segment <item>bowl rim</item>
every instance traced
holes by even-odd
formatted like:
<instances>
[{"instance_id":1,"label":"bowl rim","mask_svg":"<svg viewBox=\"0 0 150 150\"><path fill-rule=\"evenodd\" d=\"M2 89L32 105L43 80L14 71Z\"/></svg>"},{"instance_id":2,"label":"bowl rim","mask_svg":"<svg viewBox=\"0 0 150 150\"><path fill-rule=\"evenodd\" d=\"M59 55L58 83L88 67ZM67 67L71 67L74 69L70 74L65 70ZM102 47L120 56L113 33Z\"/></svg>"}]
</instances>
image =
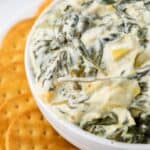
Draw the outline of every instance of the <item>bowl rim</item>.
<instances>
[{"instance_id":1,"label":"bowl rim","mask_svg":"<svg viewBox=\"0 0 150 150\"><path fill-rule=\"evenodd\" d=\"M71 130L79 136L94 142L94 143L107 145L112 147L115 148L130 149L137 148L137 146L139 150L146 149L150 149L150 144L132 144L120 142L115 141L111 140L101 137L97 136L82 129L73 124L66 120L65 120L57 115L52 111L48 108L48 107L36 93L34 83L34 79L31 67L30 58L29 47L33 32L36 26L39 22L42 16L49 10L54 7L55 7L55 5L61 1L63 1L61 0L53 0L53 1L41 14L35 22L28 36L25 49L25 56L24 60L25 70L26 74L30 89L34 98L35 98L36 103L37 103L42 106L42 107L48 111L50 116L65 127ZM63 0L64 1L66 0Z\"/></svg>"}]
</instances>

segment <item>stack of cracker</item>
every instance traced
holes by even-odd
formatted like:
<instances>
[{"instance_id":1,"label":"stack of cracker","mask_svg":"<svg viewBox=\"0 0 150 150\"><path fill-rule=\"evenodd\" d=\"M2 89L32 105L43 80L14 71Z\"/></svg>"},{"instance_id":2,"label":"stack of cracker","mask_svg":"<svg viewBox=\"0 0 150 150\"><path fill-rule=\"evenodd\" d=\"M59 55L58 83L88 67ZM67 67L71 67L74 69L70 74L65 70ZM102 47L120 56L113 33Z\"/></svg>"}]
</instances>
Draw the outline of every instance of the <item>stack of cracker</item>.
<instances>
[{"instance_id":1,"label":"stack of cracker","mask_svg":"<svg viewBox=\"0 0 150 150\"><path fill-rule=\"evenodd\" d=\"M4 38L1 45L0 54L0 150L75 150L76 148L63 139L60 135L58 135L50 125L43 117L41 113L36 105L29 88L26 78L24 67L24 53L26 41L28 35L36 19L43 10L52 0L45 0L42 6L38 10L36 14L33 18L29 18L22 21L13 26L8 32Z\"/></svg>"}]
</instances>

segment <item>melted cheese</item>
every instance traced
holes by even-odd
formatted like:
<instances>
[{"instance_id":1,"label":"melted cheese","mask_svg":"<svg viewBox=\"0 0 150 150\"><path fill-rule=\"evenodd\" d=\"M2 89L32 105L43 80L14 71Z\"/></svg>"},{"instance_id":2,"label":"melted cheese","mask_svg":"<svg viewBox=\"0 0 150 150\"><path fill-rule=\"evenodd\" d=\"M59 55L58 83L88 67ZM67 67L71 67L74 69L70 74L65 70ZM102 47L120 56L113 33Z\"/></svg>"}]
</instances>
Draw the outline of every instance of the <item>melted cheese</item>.
<instances>
[{"instance_id":1,"label":"melted cheese","mask_svg":"<svg viewBox=\"0 0 150 150\"><path fill-rule=\"evenodd\" d=\"M90 104L88 112L90 113L97 112L97 113L111 111L112 108L118 107L122 107L127 108L131 103L135 96L136 97L140 92L140 88L137 82L138 81L125 81L127 80L116 83L112 83L108 85L110 86L105 86L101 88L98 89L100 90L95 90L90 98L88 102Z\"/></svg>"}]
</instances>

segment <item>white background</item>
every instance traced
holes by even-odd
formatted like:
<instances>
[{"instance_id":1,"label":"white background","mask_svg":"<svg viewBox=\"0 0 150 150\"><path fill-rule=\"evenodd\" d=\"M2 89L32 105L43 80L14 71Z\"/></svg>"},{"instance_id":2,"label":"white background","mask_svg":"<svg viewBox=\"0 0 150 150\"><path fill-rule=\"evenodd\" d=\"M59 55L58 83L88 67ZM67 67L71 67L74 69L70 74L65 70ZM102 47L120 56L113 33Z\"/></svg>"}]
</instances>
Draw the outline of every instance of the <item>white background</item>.
<instances>
[{"instance_id":1,"label":"white background","mask_svg":"<svg viewBox=\"0 0 150 150\"><path fill-rule=\"evenodd\" d=\"M10 27L12 25L18 21L22 19L33 15L35 11L39 6L42 2L44 0L0 0L0 41L6 32Z\"/></svg>"}]
</instances>

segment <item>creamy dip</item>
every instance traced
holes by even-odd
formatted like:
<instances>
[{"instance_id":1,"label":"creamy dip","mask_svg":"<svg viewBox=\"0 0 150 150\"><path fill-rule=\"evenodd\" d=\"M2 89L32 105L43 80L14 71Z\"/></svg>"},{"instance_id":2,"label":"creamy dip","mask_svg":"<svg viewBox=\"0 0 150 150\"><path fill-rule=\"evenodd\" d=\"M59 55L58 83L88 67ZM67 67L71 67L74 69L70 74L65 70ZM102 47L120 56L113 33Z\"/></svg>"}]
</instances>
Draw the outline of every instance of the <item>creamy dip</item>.
<instances>
[{"instance_id":1,"label":"creamy dip","mask_svg":"<svg viewBox=\"0 0 150 150\"><path fill-rule=\"evenodd\" d=\"M35 79L36 86L40 95L50 108L61 117L77 125L83 129L96 135L110 139L130 143L150 143L150 0L63 0L54 8L50 9L44 13L35 28L32 35L32 39L30 43L30 55L32 67Z\"/></svg>"}]
</instances>

